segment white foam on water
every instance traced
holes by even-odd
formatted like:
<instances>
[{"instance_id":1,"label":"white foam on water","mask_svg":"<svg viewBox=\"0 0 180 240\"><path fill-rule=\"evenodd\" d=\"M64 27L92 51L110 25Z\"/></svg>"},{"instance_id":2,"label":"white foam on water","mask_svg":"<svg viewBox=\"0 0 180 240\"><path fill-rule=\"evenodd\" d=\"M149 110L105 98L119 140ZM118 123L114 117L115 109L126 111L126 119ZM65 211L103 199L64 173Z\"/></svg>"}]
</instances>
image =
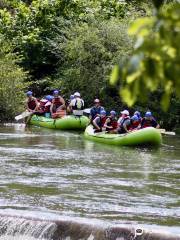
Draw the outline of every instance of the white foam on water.
<instances>
[{"instance_id":1,"label":"white foam on water","mask_svg":"<svg viewBox=\"0 0 180 240\"><path fill-rule=\"evenodd\" d=\"M3 216L4 217L0 217L0 240L2 239L7 240L20 240L20 239L24 240L28 240L41 239L41 240L45 239L50 240L53 234L57 228L57 226L54 222L41 221L27 220L27 219L11 217Z\"/></svg>"},{"instance_id":2,"label":"white foam on water","mask_svg":"<svg viewBox=\"0 0 180 240\"><path fill-rule=\"evenodd\" d=\"M87 240L94 240L94 236L91 234L88 238Z\"/></svg>"},{"instance_id":3,"label":"white foam on water","mask_svg":"<svg viewBox=\"0 0 180 240\"><path fill-rule=\"evenodd\" d=\"M38 239L30 236L25 235L27 236L16 235L18 236L2 236L1 235L0 240L36 240ZM42 239L42 238L39 240L44 240L46 239Z\"/></svg>"}]
</instances>

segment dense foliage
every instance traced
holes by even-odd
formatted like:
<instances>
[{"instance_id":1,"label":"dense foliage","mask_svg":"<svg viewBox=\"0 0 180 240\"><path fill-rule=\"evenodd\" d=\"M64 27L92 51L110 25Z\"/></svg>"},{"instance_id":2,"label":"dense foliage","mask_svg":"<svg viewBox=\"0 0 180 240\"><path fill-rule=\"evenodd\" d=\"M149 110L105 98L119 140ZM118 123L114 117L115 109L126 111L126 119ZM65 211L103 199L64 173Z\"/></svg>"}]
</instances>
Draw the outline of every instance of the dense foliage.
<instances>
[{"instance_id":1,"label":"dense foliage","mask_svg":"<svg viewBox=\"0 0 180 240\"><path fill-rule=\"evenodd\" d=\"M136 45L135 54L133 47L137 33L141 35L138 29L146 28L148 22L142 23L141 20L133 21L139 17L145 17L150 16L152 20L157 17L152 17L153 9L153 1L143 0L145 1L113 0L92 0L88 1L82 0L16 0L0 0L0 33L3 37L5 42L10 40L14 54L7 55L18 59L18 63L21 68L28 72L26 80L19 78L22 84L20 94L23 87L27 89L27 82L31 84L30 89L33 90L38 97L48 94L55 88L61 88L63 94L67 97L74 91L80 91L86 102L86 106L90 105L95 97L101 98L108 109L114 108L118 111L124 107L128 107L119 99L119 90L115 87L109 86L109 79L113 66L123 61L127 62L129 58L134 59L134 55L141 56L141 51L144 51L143 45L146 41L142 42L138 40L139 46ZM121 91L121 95L126 102L138 100L136 108L144 111L150 108L157 113L160 111L159 101L163 93L161 89L162 86L158 85L160 89L152 94L147 94L148 88L140 89L133 96L124 93L125 88L132 90L133 86L127 85L123 80L123 91ZM175 112L171 112L168 121L166 113L161 114L162 121L170 128L173 124L174 120L178 114L178 107L180 103L173 95L170 109L174 108ZM139 101L144 95L149 96L149 99L153 99L153 104L140 104ZM129 23L133 23L131 31L136 36L129 36L127 31ZM16 110L11 114L6 103L5 112L11 119ZM165 51L166 55L172 55L172 49L169 51ZM13 82L10 77L7 82L9 85ZM158 50L156 54L159 54L160 49L154 47L154 51ZM140 85L146 87L146 83L142 81ZM143 69L139 68L137 70L144 74ZM147 34L155 34L150 29ZM170 25L168 29L164 29L164 32L169 31ZM155 20L148 24L152 26ZM147 63L147 71L152 71L148 67ZM171 32L167 37L171 38ZM154 81L151 87L154 87ZM157 36L161 39L161 35ZM146 50L147 54L151 54Z\"/></svg>"},{"instance_id":2,"label":"dense foliage","mask_svg":"<svg viewBox=\"0 0 180 240\"><path fill-rule=\"evenodd\" d=\"M17 59L16 55L10 52L10 47L5 44L1 41L0 42L0 110L1 108L0 115L0 120L7 120L5 121L12 119L18 111L22 111L23 107L23 101L22 103L25 88L29 85L26 83L25 85L24 81L26 78L26 73L17 64ZM8 54L7 52L8 49Z\"/></svg>"},{"instance_id":3,"label":"dense foliage","mask_svg":"<svg viewBox=\"0 0 180 240\"><path fill-rule=\"evenodd\" d=\"M62 86L64 88L64 92L70 94L75 90L81 91L85 97L87 102L91 103L95 97L101 98L109 107L113 105L114 94L109 93L114 90L110 88L108 83L111 70L113 65L119 62L120 58L129 56L132 50L132 41L127 34L127 25L128 24L114 20L105 20L100 22L94 21L88 24L87 23L77 24L65 31L69 42L64 44L60 43L55 50L61 55L62 51L66 54L66 58L64 64L58 68L56 76L56 82L54 83L54 87L58 87ZM57 39L53 40L57 43L61 36L57 36ZM106 100L108 95L108 101Z\"/></svg>"},{"instance_id":4,"label":"dense foliage","mask_svg":"<svg viewBox=\"0 0 180 240\"><path fill-rule=\"evenodd\" d=\"M163 93L161 97L161 105L164 110L168 109L170 103L171 95L174 94L178 97L180 97L180 83L179 79L180 73L180 50L179 46L180 38L180 4L171 4L164 6L162 5L163 1L159 1L157 5L155 0L155 6L162 9L156 9L156 13L155 16L140 18L131 24L129 31L129 35L135 35L137 39L134 47L135 49L133 55L129 60L121 65L120 68L116 67L112 76L111 81L114 84L120 77L120 81L119 83L121 88L120 93L125 102L131 107L139 98L142 100L147 100L150 91L152 92L158 89L158 88L163 89Z\"/></svg>"}]
</instances>

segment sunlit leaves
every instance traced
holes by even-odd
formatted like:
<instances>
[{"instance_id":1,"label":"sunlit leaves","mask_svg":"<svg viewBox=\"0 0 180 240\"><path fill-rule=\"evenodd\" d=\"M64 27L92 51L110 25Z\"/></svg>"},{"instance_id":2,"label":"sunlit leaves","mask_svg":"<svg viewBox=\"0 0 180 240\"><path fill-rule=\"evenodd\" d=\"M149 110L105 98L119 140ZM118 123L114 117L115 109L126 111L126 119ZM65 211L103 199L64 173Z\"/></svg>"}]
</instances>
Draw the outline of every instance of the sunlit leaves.
<instances>
[{"instance_id":1,"label":"sunlit leaves","mask_svg":"<svg viewBox=\"0 0 180 240\"><path fill-rule=\"evenodd\" d=\"M180 66L180 50L179 46L180 40L180 4L174 4L160 10L156 16L152 17L139 19L133 22L129 30L129 35L135 35L137 40L135 46L134 55L124 64L122 70L120 66L119 73L124 73L117 77L121 78L120 89L120 94L123 100L130 106L140 99L142 99L143 94L148 96L149 92L153 92L159 88L163 89L164 93L162 94L161 105L164 110L167 110L169 106L172 93L176 93L177 96L180 96ZM158 8L162 5L159 0L159 4L155 6ZM115 79L113 83L116 83Z\"/></svg>"},{"instance_id":2,"label":"sunlit leaves","mask_svg":"<svg viewBox=\"0 0 180 240\"><path fill-rule=\"evenodd\" d=\"M145 18L140 18L134 21L129 28L128 32L130 36L131 35L136 35L137 33L138 37L143 37L148 35L149 33L150 28L151 28L154 21L154 18L152 17L143 17Z\"/></svg>"},{"instance_id":3,"label":"sunlit leaves","mask_svg":"<svg viewBox=\"0 0 180 240\"><path fill-rule=\"evenodd\" d=\"M119 69L118 65L115 65L112 71L110 78L110 83L111 85L116 84L119 76Z\"/></svg>"}]
</instances>

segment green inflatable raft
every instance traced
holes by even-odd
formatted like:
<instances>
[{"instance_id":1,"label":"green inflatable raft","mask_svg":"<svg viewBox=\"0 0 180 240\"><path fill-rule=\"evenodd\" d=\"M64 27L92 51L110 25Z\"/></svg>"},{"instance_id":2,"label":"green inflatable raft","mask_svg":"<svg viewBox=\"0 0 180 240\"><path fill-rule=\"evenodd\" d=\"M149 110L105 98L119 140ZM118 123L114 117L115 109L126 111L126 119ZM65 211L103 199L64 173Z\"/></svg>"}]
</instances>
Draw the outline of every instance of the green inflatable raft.
<instances>
[{"instance_id":1,"label":"green inflatable raft","mask_svg":"<svg viewBox=\"0 0 180 240\"><path fill-rule=\"evenodd\" d=\"M72 115L68 115L61 118L54 119L50 118L42 117L44 116L33 115L30 120L29 124L42 127L53 129L68 130L84 130L89 123L89 121L88 117L84 116L79 117Z\"/></svg>"},{"instance_id":2,"label":"green inflatable raft","mask_svg":"<svg viewBox=\"0 0 180 240\"><path fill-rule=\"evenodd\" d=\"M112 145L125 146L142 146L140 145L146 146L144 145L153 146L158 146L160 145L162 141L162 137L160 132L156 129L152 127L150 127L131 132L132 133L122 134L111 134L103 132L98 133L94 133L94 130L92 125L90 125L86 128L85 133L85 137L86 139L98 142Z\"/></svg>"}]
</instances>

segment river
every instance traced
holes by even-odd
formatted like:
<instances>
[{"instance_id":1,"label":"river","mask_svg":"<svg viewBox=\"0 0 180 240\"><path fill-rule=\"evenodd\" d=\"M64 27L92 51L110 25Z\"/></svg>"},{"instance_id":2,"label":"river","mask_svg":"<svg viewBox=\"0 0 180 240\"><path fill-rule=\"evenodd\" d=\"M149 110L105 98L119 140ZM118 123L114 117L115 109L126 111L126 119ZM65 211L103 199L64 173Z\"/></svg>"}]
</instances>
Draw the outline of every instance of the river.
<instances>
[{"instance_id":1,"label":"river","mask_svg":"<svg viewBox=\"0 0 180 240\"><path fill-rule=\"evenodd\" d=\"M0 215L0 230L5 225L22 225L22 220L12 220L10 216L18 216L38 218L47 220L56 219L101 225L117 225L138 226L149 229L162 229L173 234L180 235L179 221L180 219L180 209L179 205L180 187L179 173L180 167L180 136L163 136L163 145L158 149L118 147L99 144L85 140L82 133L50 130L36 127L24 128L24 124L7 124L0 126ZM18 238L4 238L0 231L1 235L0 239L27 239L22 236ZM9 232L8 237L12 236Z\"/></svg>"}]
</instances>

